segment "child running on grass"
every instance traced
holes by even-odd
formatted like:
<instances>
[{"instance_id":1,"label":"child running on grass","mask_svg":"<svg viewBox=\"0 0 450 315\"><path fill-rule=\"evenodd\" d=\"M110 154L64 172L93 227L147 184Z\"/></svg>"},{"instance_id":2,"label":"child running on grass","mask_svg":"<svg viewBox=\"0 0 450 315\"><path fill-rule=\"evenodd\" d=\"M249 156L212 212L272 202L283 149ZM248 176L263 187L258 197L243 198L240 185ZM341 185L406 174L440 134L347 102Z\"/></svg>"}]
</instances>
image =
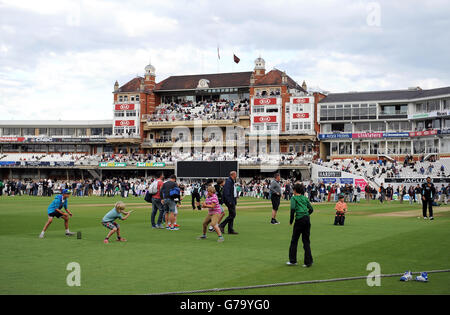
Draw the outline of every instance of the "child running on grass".
<instances>
[{"instance_id":1,"label":"child running on grass","mask_svg":"<svg viewBox=\"0 0 450 315\"><path fill-rule=\"evenodd\" d=\"M207 197L205 201L201 206L208 209L208 214L205 219L203 223L203 234L198 239L207 239L206 233L209 223L212 226L218 235L218 242L223 242L224 239L218 224L221 214L222 210L220 206L219 201L217 197L215 188L213 186L209 186L207 190Z\"/></svg>"},{"instance_id":2,"label":"child running on grass","mask_svg":"<svg viewBox=\"0 0 450 315\"><path fill-rule=\"evenodd\" d=\"M133 211L125 212L126 205L120 201L115 204L115 207L104 216L102 220L102 225L109 229L110 231L106 237L104 241L105 245L109 243L109 238L115 233L117 233L117 241L122 242L128 241L120 236L120 225L114 221L119 218L123 221L126 220ZM121 215L124 214L125 216Z\"/></svg>"},{"instance_id":3,"label":"child running on grass","mask_svg":"<svg viewBox=\"0 0 450 315\"><path fill-rule=\"evenodd\" d=\"M65 227L65 236L72 236L76 233L70 232L68 223L69 221L69 217L72 217L72 213L68 209L68 198L70 197L71 191L65 188L60 195L56 195L53 201L49 206L47 210L48 216L48 220L45 225L39 237L40 239L44 238L45 233L55 217L58 218L63 218ZM61 211L64 206L65 212Z\"/></svg>"},{"instance_id":4,"label":"child running on grass","mask_svg":"<svg viewBox=\"0 0 450 315\"><path fill-rule=\"evenodd\" d=\"M216 189L216 194L218 198L220 207L221 207L221 213L219 217L218 224L220 224L225 215L225 213L223 207L223 197L222 199L223 192L223 188L225 181L222 179L218 179L216 185L214 185L215 191ZM214 230L213 226L210 226L209 228L209 232L214 232Z\"/></svg>"},{"instance_id":5,"label":"child running on grass","mask_svg":"<svg viewBox=\"0 0 450 315\"><path fill-rule=\"evenodd\" d=\"M345 214L347 213L348 209L347 205L344 201L344 196L340 194L339 199L335 207L336 213L335 218L334 225L342 225L343 227L345 220Z\"/></svg>"}]
</instances>

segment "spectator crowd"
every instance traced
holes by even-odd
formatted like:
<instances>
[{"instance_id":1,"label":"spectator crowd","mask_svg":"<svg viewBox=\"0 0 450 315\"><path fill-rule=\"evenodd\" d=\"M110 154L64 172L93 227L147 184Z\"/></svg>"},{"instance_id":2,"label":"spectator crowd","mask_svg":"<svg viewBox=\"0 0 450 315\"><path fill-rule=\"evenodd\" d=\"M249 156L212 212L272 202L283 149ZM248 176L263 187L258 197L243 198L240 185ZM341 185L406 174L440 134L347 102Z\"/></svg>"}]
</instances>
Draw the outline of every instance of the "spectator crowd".
<instances>
[{"instance_id":1,"label":"spectator crowd","mask_svg":"<svg viewBox=\"0 0 450 315\"><path fill-rule=\"evenodd\" d=\"M101 180L97 179L73 180L66 181L47 179L34 180L30 179L18 180L0 180L0 195L11 196L25 195L34 196L51 196L65 189L71 189L73 197L87 197L91 196L108 197L120 196L121 198L136 197L144 197L154 179L150 178L128 178L118 177ZM381 184L380 188L375 188L369 184L364 187L357 186L350 184L332 184L316 183L312 181L301 182L305 188L305 194L310 202L337 202L339 195L344 195L345 202L356 203L363 201L378 200L382 202L390 202L397 199L401 204L405 199L410 203L422 204L421 193L421 184L405 185L394 186ZM255 178L241 178L236 181L237 197L249 197L271 200L270 185L272 178L253 177ZM179 182L184 195L190 195L196 185L200 186L200 197L205 197L207 193L207 188L212 181L183 180ZM291 177L290 179L281 179L280 183L281 189L281 198L288 201L293 197L293 184L299 181ZM435 201L447 204L450 194L450 184L436 185L436 192Z\"/></svg>"},{"instance_id":2,"label":"spectator crowd","mask_svg":"<svg viewBox=\"0 0 450 315\"><path fill-rule=\"evenodd\" d=\"M249 115L249 102L248 98L243 100L222 100L218 102L214 102L210 101L206 102L173 102L169 104L163 104L158 106L154 114L146 116L148 121L163 121L167 122L178 121L205 120L235 120L242 115Z\"/></svg>"}]
</instances>

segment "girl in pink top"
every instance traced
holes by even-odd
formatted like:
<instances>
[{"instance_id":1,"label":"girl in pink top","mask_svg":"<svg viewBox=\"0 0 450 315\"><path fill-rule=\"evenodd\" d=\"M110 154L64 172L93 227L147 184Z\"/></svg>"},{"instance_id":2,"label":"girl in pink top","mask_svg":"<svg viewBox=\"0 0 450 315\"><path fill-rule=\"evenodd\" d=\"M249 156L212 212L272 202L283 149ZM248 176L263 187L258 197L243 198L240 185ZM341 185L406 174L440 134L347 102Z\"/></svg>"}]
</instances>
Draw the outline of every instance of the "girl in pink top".
<instances>
[{"instance_id":1,"label":"girl in pink top","mask_svg":"<svg viewBox=\"0 0 450 315\"><path fill-rule=\"evenodd\" d=\"M203 235L198 238L201 239L207 239L206 234L207 228L209 224L214 228L219 237L217 242L223 242L224 240L220 229L218 224L221 214L222 210L219 203L214 186L209 186L207 190L208 192L207 197L205 201L201 206L208 209L208 214L205 219L203 223Z\"/></svg>"},{"instance_id":2,"label":"girl in pink top","mask_svg":"<svg viewBox=\"0 0 450 315\"><path fill-rule=\"evenodd\" d=\"M214 193L210 193L208 189L208 194L206 199L204 203L208 209L208 213L211 215L215 214L219 214L221 213L221 209L217 195ZM213 188L215 187L210 186Z\"/></svg>"}]
</instances>

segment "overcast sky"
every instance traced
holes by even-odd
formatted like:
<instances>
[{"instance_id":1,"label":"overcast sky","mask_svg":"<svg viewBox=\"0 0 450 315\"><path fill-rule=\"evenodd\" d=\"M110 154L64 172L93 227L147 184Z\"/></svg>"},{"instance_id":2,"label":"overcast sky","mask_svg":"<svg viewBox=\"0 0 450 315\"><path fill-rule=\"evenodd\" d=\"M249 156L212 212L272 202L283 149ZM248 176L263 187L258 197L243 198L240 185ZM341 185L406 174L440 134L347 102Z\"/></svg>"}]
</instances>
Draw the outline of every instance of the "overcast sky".
<instances>
[{"instance_id":1,"label":"overcast sky","mask_svg":"<svg viewBox=\"0 0 450 315\"><path fill-rule=\"evenodd\" d=\"M206 0L172 1L129 0L125 1L75 0L0 0L0 120L47 119L112 119L113 84L117 79L121 86L136 76L144 74L144 68L150 61L156 68L158 82L172 75L242 71L252 71L255 59L260 55L266 60L266 70L275 68L283 70L300 84L305 80L308 86L332 92L340 92L391 89L405 89L412 86L419 86L425 89L450 86L450 0L419 1L413 0L396 1L330 0L313 1L287 0L283 1L245 0L210 1ZM233 63L233 52L242 60L238 65ZM220 63L217 57L217 46L220 50Z\"/></svg>"}]
</instances>

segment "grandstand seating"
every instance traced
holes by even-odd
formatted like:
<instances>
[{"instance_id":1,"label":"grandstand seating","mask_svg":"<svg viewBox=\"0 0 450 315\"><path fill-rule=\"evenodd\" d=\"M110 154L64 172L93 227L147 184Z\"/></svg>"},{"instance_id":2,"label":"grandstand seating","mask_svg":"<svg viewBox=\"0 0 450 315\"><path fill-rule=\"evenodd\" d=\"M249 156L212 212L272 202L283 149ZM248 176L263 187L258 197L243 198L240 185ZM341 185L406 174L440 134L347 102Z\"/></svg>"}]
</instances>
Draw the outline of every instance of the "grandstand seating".
<instances>
[{"instance_id":1,"label":"grandstand seating","mask_svg":"<svg viewBox=\"0 0 450 315\"><path fill-rule=\"evenodd\" d=\"M198 153L181 153L174 155L169 152L154 155L138 154L99 154L95 155L77 154L47 154L25 153L4 154L0 157L2 161L15 161L13 162L26 161L57 162L75 162L75 165L97 165L101 162L125 162L131 165L135 165L139 162L163 162L168 165L172 165L177 161L197 161L195 160L212 161L238 160L240 164L247 165L272 164L283 165L306 165L312 161L312 154L302 155L287 154L273 155L261 155L256 156L248 155L241 155L236 159L233 154L225 152L219 154L202 152Z\"/></svg>"},{"instance_id":2,"label":"grandstand seating","mask_svg":"<svg viewBox=\"0 0 450 315\"><path fill-rule=\"evenodd\" d=\"M220 153L207 153L203 152L195 153L172 153L170 151L152 155L150 154L105 154L89 155L78 153L57 154L33 153L6 153L0 155L0 161L12 161L16 162L25 161L56 162L75 162L75 165L97 165L101 162L125 162L132 166L139 162L163 162L168 165L172 165L177 161L194 161L198 160L211 161L237 160L242 165L258 165L262 164L293 165L307 165L312 162L313 154L296 155L294 154L282 154L278 155L260 154L257 156L249 154L241 154L237 158L231 153L224 152ZM316 161L315 163L335 170L344 171L363 177L378 184L382 183L387 178L421 178L429 176L432 177L450 177L450 158L442 158L435 162L425 162L415 161L414 164L405 165L401 162L395 162L387 161L385 165L381 165L375 161L370 162L357 159L333 160L328 162ZM444 172L440 171L443 164Z\"/></svg>"},{"instance_id":3,"label":"grandstand seating","mask_svg":"<svg viewBox=\"0 0 450 315\"><path fill-rule=\"evenodd\" d=\"M372 182L374 182L379 186L387 178L421 178L430 176L431 177L446 177L450 176L450 158L442 158L435 162L423 162L417 161L410 165L404 165L400 162L395 162L387 161L385 165L380 165L375 161L369 162L357 159L334 160L327 162L320 162L317 164L341 171L346 171L363 177ZM441 166L444 165L444 173L441 172ZM421 168L423 168L423 173L421 172Z\"/></svg>"}]
</instances>

